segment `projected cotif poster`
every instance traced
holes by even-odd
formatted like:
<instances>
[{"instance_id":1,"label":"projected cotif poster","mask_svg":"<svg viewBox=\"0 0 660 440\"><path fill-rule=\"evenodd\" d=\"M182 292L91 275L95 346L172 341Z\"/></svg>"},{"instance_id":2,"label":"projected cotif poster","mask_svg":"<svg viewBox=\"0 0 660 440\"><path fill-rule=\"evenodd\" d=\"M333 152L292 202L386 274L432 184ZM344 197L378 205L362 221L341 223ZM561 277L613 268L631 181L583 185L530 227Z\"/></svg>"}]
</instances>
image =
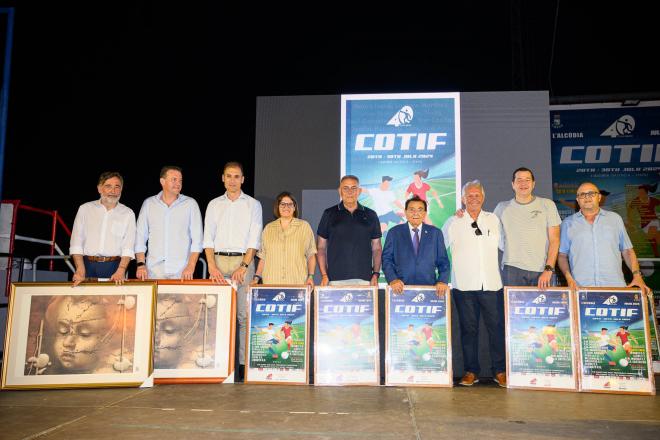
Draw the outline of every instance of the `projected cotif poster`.
<instances>
[{"instance_id":1,"label":"projected cotif poster","mask_svg":"<svg viewBox=\"0 0 660 440\"><path fill-rule=\"evenodd\" d=\"M390 227L405 221L404 208L406 199L416 195L428 202L428 215L424 222L440 227L448 217L454 213L459 202L460 166L459 93L429 93L422 94L342 95L341 174L359 176L362 192L359 202L375 210L379 217L384 234Z\"/></svg>"},{"instance_id":2,"label":"projected cotif poster","mask_svg":"<svg viewBox=\"0 0 660 440\"><path fill-rule=\"evenodd\" d=\"M577 187L584 182L591 182L598 186L601 193L601 207L618 213L623 219L637 255L641 258L660 258L659 242L660 238L660 192L658 186L660 182L660 102L649 102L636 107L621 107L619 103L594 105L552 106L550 115L553 185L553 196L562 219L579 209L575 199Z\"/></svg>"}]
</instances>

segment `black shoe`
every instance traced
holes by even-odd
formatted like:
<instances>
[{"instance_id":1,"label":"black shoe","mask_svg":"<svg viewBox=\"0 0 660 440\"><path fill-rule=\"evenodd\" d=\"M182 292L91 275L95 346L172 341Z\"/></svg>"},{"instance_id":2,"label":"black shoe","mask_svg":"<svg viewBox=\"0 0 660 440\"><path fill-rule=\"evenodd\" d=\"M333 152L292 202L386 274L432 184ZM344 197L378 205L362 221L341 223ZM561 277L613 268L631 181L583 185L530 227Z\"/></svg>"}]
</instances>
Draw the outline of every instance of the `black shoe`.
<instances>
[{"instance_id":1,"label":"black shoe","mask_svg":"<svg viewBox=\"0 0 660 440\"><path fill-rule=\"evenodd\" d=\"M238 370L238 375L237 382L244 382L244 378L245 366L242 364L240 364Z\"/></svg>"}]
</instances>

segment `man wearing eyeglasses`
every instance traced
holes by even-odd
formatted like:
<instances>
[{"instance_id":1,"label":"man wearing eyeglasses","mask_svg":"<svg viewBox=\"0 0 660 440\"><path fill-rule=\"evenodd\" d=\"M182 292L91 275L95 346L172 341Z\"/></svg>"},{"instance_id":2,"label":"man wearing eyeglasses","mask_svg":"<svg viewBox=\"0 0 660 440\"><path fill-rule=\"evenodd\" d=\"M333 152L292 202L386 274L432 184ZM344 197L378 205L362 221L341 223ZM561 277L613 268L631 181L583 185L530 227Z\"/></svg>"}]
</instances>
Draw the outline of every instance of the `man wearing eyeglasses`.
<instances>
[{"instance_id":1,"label":"man wearing eyeglasses","mask_svg":"<svg viewBox=\"0 0 660 440\"><path fill-rule=\"evenodd\" d=\"M621 263L622 258L633 273L633 278L628 287L637 286L649 294L651 289L645 284L640 270L639 263L621 217L616 213L602 209L599 205L601 198L598 188L591 182L581 184L577 191L577 201L580 207L580 211L566 218L561 225L561 241L558 259L558 264L565 276L569 287L574 290L578 287L622 287L626 286Z\"/></svg>"},{"instance_id":2,"label":"man wearing eyeglasses","mask_svg":"<svg viewBox=\"0 0 660 440\"><path fill-rule=\"evenodd\" d=\"M338 190L341 198L340 203L325 210L319 223L317 231L317 259L322 278L321 285L377 285L380 273L382 249L381 242L382 231L376 212L357 202L360 191L358 176L349 175L342 177Z\"/></svg>"},{"instance_id":3,"label":"man wearing eyeglasses","mask_svg":"<svg viewBox=\"0 0 660 440\"><path fill-rule=\"evenodd\" d=\"M508 286L537 286L541 290L554 284L553 278L560 239L560 228L561 220L554 202L549 199L535 196L533 192L535 185L535 178L533 173L529 168L522 167L515 170L512 177L512 185L515 195L513 199L499 203L493 212L501 219L504 235L503 239L504 249L502 275L504 284Z\"/></svg>"},{"instance_id":4,"label":"man wearing eyeglasses","mask_svg":"<svg viewBox=\"0 0 660 440\"><path fill-rule=\"evenodd\" d=\"M448 283L450 265L446 250L442 232L434 226L423 224L427 211L427 202L416 195L406 201L405 212L408 223L395 226L388 232L383 252L383 270L386 278L394 293L402 293L405 284L414 285L426 285L435 286L437 295L443 295L448 289Z\"/></svg>"},{"instance_id":5,"label":"man wearing eyeglasses","mask_svg":"<svg viewBox=\"0 0 660 440\"><path fill-rule=\"evenodd\" d=\"M462 190L462 199L467 215L450 217L442 228L446 246L450 248L453 260L451 274L454 301L458 309L465 373L459 385L470 386L480 381L478 376L481 370L478 355L479 329L479 319L482 314L488 331L492 373L496 383L506 388L504 330L504 306L502 288L502 282L498 265L498 250L501 233L501 223L496 215L482 210L485 194L483 187L478 180L465 183Z\"/></svg>"}]
</instances>

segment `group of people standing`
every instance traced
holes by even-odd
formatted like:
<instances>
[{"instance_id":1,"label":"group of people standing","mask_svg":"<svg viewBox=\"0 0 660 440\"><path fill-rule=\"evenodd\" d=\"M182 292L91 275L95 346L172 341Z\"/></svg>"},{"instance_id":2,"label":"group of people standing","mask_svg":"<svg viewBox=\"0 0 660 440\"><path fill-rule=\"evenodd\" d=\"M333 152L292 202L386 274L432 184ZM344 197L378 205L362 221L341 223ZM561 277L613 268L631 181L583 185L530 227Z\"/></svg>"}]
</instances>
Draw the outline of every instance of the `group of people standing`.
<instances>
[{"instance_id":1,"label":"group of people standing","mask_svg":"<svg viewBox=\"0 0 660 440\"><path fill-rule=\"evenodd\" d=\"M312 284L318 266L322 285L377 285L382 270L393 291L400 294L406 285L434 285L439 296L449 291L449 273L460 322L465 374L459 383L468 386L477 382L481 370L478 357L479 319L482 314L489 334L493 377L502 386L506 386L504 336L503 285L547 287L553 285L556 262L571 286L625 286L621 265L622 257L635 275L631 284L648 290L620 216L599 208L600 195L594 184L586 183L578 187L577 200L581 209L562 223L553 201L533 195L535 180L532 171L524 167L514 171L512 182L515 198L498 204L493 214L482 210L486 191L478 180L467 182L462 189L463 207L439 229L427 222L428 202L415 194L404 202L405 222L390 229L381 247L382 225L376 212L358 202L361 190L358 176L342 176L338 189L341 201L325 210L318 225L316 242L310 224L299 218L299 208L294 196L286 191L278 195L273 206L274 221L262 228L262 207L258 201L242 192L244 175L241 163L227 162L221 176L226 192L209 203L203 220L196 201L182 194L183 170L174 166L163 167L160 174L161 192L145 200L136 221L133 211L119 202L124 181L118 172L102 173L97 188L101 199L82 204L75 218L70 249L76 268L73 278L74 286L89 277L108 278L122 284L130 260L136 258L138 279L192 278L201 251L205 253L210 279L219 283L231 278L237 285L238 303L239 363L244 362L247 291L250 284ZM500 248L504 253L501 267L497 256ZM447 248L452 252L453 265L448 261ZM255 268L255 255L260 259Z\"/></svg>"}]
</instances>

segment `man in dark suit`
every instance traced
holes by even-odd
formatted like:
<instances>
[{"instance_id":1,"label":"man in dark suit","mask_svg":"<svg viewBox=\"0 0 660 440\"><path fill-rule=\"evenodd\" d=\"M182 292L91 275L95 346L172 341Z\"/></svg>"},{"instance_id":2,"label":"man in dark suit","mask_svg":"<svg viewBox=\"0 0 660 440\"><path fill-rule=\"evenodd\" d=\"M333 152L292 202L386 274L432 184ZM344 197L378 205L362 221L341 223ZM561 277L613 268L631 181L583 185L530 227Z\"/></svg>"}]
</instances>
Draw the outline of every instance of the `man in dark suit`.
<instances>
[{"instance_id":1,"label":"man in dark suit","mask_svg":"<svg viewBox=\"0 0 660 440\"><path fill-rule=\"evenodd\" d=\"M441 230L431 225L423 224L427 209L427 202L415 196L406 201L405 207L406 223L398 225L390 229L386 239L382 257L384 273L387 281L395 293L401 293L406 285L435 285L438 295L444 294L449 289L447 284L449 277L450 265Z\"/></svg>"}]
</instances>

